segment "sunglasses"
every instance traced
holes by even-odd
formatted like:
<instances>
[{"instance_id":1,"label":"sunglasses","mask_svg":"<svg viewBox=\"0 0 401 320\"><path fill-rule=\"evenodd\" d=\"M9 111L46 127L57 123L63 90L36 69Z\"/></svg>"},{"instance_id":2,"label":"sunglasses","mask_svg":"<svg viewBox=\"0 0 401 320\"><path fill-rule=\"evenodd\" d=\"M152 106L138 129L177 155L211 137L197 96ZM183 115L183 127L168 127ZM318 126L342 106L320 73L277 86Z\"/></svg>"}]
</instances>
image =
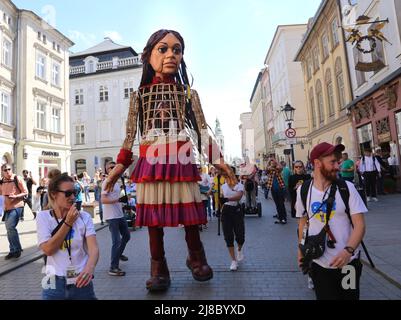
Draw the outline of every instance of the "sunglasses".
<instances>
[{"instance_id":1,"label":"sunglasses","mask_svg":"<svg viewBox=\"0 0 401 320\"><path fill-rule=\"evenodd\" d=\"M300 168L300 169L304 167L300 166L294 166L294 168L298 168L296 169Z\"/></svg>"},{"instance_id":2,"label":"sunglasses","mask_svg":"<svg viewBox=\"0 0 401 320\"><path fill-rule=\"evenodd\" d=\"M76 197L78 193L76 190L67 190L65 191L61 190L57 190L57 192L64 193L65 197L67 198L71 196L71 195L75 195L73 196Z\"/></svg>"},{"instance_id":3,"label":"sunglasses","mask_svg":"<svg viewBox=\"0 0 401 320\"><path fill-rule=\"evenodd\" d=\"M11 168L6 168L8 169L4 169L3 172L6 172L11 171Z\"/></svg>"}]
</instances>

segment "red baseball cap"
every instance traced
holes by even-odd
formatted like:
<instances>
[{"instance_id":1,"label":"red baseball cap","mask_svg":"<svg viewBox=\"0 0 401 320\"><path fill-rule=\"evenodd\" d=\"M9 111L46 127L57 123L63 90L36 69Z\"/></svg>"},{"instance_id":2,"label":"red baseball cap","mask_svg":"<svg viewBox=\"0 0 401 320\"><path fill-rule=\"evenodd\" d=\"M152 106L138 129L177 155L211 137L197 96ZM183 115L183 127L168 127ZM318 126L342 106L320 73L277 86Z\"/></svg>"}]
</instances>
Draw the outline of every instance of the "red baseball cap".
<instances>
[{"instance_id":1,"label":"red baseball cap","mask_svg":"<svg viewBox=\"0 0 401 320\"><path fill-rule=\"evenodd\" d=\"M344 151L345 150L345 146L341 144L335 145L330 144L326 142L324 142L315 146L312 150L310 155L310 159L313 164L314 160L319 158L323 156L328 156L334 153L340 153Z\"/></svg>"}]
</instances>

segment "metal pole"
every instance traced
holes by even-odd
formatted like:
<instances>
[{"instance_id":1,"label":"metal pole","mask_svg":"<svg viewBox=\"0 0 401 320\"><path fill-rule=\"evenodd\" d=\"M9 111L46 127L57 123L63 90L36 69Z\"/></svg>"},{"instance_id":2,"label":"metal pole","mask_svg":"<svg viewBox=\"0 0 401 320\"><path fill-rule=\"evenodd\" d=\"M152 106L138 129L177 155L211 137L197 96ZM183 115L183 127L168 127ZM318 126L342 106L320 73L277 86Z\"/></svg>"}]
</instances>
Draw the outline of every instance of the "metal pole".
<instances>
[{"instance_id":1,"label":"metal pole","mask_svg":"<svg viewBox=\"0 0 401 320\"><path fill-rule=\"evenodd\" d=\"M219 173L217 176L217 190L218 194L217 199L218 200L217 207L218 225L218 236L220 236L220 232L221 226L220 228L221 220L221 206L220 189L220 180L221 176Z\"/></svg>"}]
</instances>

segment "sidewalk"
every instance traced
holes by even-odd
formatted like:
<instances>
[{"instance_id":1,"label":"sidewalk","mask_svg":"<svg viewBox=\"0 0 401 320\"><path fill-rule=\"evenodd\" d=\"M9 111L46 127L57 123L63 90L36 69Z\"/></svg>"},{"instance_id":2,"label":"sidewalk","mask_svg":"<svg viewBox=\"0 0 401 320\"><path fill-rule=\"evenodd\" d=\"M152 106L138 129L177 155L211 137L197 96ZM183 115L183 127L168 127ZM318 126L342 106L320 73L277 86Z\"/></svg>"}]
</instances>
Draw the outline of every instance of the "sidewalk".
<instances>
[{"instance_id":1,"label":"sidewalk","mask_svg":"<svg viewBox=\"0 0 401 320\"><path fill-rule=\"evenodd\" d=\"M4 258L9 252L9 246L6 229L4 222L0 222L0 277L14 270L41 258L43 254L37 246L36 222L33 218L33 215L29 207L25 205L24 221L20 221L17 227L19 233L21 245L23 249L21 256L19 259L4 260ZM100 225L100 219L98 213L93 220L96 230L100 230L106 226Z\"/></svg>"},{"instance_id":2,"label":"sidewalk","mask_svg":"<svg viewBox=\"0 0 401 320\"><path fill-rule=\"evenodd\" d=\"M368 207L369 211L365 216L367 228L364 240L370 255L377 269L391 280L401 289L401 209L401 194L394 195L379 196L379 202L369 202ZM363 255L363 259L367 262L367 258Z\"/></svg>"}]
</instances>

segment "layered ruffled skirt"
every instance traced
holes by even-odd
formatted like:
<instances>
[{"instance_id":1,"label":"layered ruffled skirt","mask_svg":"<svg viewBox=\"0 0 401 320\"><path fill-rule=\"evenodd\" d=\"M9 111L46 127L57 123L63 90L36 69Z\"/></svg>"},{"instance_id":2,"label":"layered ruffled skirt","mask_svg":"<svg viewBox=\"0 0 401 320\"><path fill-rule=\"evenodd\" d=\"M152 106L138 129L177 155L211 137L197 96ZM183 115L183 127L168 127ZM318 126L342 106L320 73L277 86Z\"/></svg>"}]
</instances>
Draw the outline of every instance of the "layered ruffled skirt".
<instances>
[{"instance_id":1,"label":"layered ruffled skirt","mask_svg":"<svg viewBox=\"0 0 401 320\"><path fill-rule=\"evenodd\" d=\"M136 206L136 226L163 227L175 227L181 224L185 226L205 224L207 220L205 209L202 202L198 181L201 180L197 167L187 150L181 143L172 145L164 145L154 151L149 152L149 146L141 146L140 151L140 157L131 178L137 185L136 190L137 197ZM154 145L150 148L154 149ZM184 161L189 159L192 161Z\"/></svg>"}]
</instances>

